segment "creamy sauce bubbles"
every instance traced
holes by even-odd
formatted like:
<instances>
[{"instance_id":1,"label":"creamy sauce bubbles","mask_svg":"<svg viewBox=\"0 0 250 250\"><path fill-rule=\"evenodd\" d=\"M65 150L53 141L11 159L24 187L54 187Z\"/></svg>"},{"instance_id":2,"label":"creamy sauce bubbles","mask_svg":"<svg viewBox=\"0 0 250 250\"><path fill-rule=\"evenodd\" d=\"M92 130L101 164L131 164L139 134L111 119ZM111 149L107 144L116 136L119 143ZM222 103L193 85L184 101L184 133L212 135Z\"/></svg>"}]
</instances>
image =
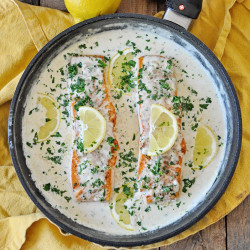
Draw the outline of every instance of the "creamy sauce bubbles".
<instances>
[{"instance_id":1,"label":"creamy sauce bubbles","mask_svg":"<svg viewBox=\"0 0 250 250\"><path fill-rule=\"evenodd\" d=\"M179 219L198 204L204 197L217 177L220 165L224 152L224 140L226 133L224 112L223 107L220 103L217 92L209 75L200 65L198 61L189 53L169 39L154 33L139 31L128 28L128 29L105 32L84 37L81 41L77 41L55 57L48 66L44 68L30 92L27 102L22 127L23 146L26 157L27 164L31 171L32 177L42 194L50 204L68 217L80 224L112 234L135 234L165 226ZM132 41L141 52L136 56L147 55L162 55L172 59L176 74L178 96L189 97L195 108L182 118L183 128L182 132L187 144L187 152L183 159L182 174L182 179L195 180L194 184L185 192L181 192L179 198L167 204L140 204L140 211L134 219L135 225L135 231L128 231L118 226L112 217L110 212L109 203L101 202L75 202L71 184L72 134L72 121L70 120L69 95L67 87L67 72L66 68L72 54L87 55L102 55L112 58L119 51L131 47ZM136 91L132 89L132 95L124 95L119 99L115 98L118 93L111 89L111 100L116 108L117 120L116 133L119 144L118 158L116 164L113 188L120 187L125 181L129 181L136 177L137 161L132 161L129 168L124 166L124 155L128 154L132 157L138 158L139 129L137 111L137 98ZM206 124L212 128L215 134L219 136L219 151L215 159L207 168L195 171L191 169L194 142L196 134L196 128L200 122ZM48 94L58 101L62 114L62 120L58 131L61 137L51 137L48 142L33 144L34 135L45 122L46 109L37 103L38 92ZM60 164L47 159L48 148L56 152L60 160ZM199 104L209 104L201 112ZM205 102L209 97L212 102ZM133 172L128 170L134 168ZM50 187L48 192L48 183Z\"/></svg>"}]
</instances>

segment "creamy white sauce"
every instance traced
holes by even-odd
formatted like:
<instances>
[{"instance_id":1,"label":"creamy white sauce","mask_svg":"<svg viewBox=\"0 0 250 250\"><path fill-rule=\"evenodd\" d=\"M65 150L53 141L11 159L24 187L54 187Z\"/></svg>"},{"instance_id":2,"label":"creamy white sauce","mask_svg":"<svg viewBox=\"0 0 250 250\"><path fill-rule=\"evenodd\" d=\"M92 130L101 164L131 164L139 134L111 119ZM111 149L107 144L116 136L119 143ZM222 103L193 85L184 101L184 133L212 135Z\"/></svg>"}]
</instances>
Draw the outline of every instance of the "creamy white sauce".
<instances>
[{"instance_id":1,"label":"creamy white sauce","mask_svg":"<svg viewBox=\"0 0 250 250\"><path fill-rule=\"evenodd\" d=\"M179 219L203 200L213 183L216 179L224 152L224 146L219 147L218 155L207 168L193 172L188 164L192 159L193 149L196 132L190 128L196 123L192 117L196 116L197 120L211 127L215 133L221 137L218 143L225 143L226 127L223 107L218 98L218 93L208 72L204 70L196 59L184 49L169 39L166 34L158 35L153 32L135 31L131 27L121 31L117 30L86 36L75 42L65 50L58 54L41 73L39 78L30 91L27 101L22 127L23 146L26 157L26 161L38 189L50 204L68 217L88 227L112 234L135 234L146 231L141 228L151 230L165 226ZM69 107L60 106L62 113L62 120L58 131L63 137L51 137L50 147L57 152L62 147L55 142L65 143L65 152L61 154L61 164L57 164L44 158L48 146L45 141L43 146L39 144L29 147L26 142L33 143L34 134L44 124L46 111L42 106L37 104L38 93L46 93L59 100L59 105L68 98L66 66L71 58L66 53L75 53L83 55L103 55L109 57L113 56L118 52L130 47L126 44L127 40L134 42L137 48L143 52L139 55L162 55L170 58L174 58L177 83L178 96L190 96L192 102L195 107L189 114L184 116L181 121L185 123L185 128L182 132L187 144L187 153L183 156L182 179L195 179L195 183L184 193L182 191L179 198L167 204L161 204L159 210L156 204L150 204L151 211L145 212L149 206L140 201L141 210L134 217L135 231L128 231L117 225L110 213L109 203L101 202L75 202L71 184L72 134L72 122L66 113L71 111ZM138 101L136 91L132 91L132 95L123 95L119 100L112 97L112 101L116 108L117 118L116 133L119 144L119 153L128 153L131 148L135 156L138 156L138 150L139 130L137 108L133 105ZM114 187L120 187L124 182L125 178L136 177L135 171L129 173L128 168L121 166L114 169ZM212 103L198 115L199 104L206 102L199 100L211 97ZM61 193L44 190L44 185L48 183L57 190L66 191ZM117 95L116 91L111 90L111 96ZM64 69L64 77L61 73L60 68ZM118 155L117 164L122 161ZM141 221L142 226L138 226L137 221ZM197 97L191 90L197 91ZM132 163L136 169L137 162ZM84 45L85 45L80 50L79 45ZM33 110L37 106L39 111ZM136 139L132 140L135 133ZM60 99L60 95L65 96ZM127 172L124 176L123 171ZM33 113L29 114L32 109Z\"/></svg>"}]
</instances>

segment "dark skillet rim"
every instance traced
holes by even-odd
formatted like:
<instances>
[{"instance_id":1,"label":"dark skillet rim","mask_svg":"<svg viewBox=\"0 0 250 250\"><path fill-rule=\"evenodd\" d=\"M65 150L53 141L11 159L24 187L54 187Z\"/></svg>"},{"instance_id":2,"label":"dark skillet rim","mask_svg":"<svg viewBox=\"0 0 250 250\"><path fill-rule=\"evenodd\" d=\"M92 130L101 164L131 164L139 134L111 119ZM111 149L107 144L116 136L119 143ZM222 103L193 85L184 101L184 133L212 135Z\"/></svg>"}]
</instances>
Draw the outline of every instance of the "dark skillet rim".
<instances>
[{"instance_id":1,"label":"dark skillet rim","mask_svg":"<svg viewBox=\"0 0 250 250\"><path fill-rule=\"evenodd\" d=\"M19 179L27 193L33 202L42 212L47 218L64 230L80 238L97 243L98 244L107 246L124 247L131 247L151 244L165 240L178 234L189 228L206 215L215 205L224 193L231 180L236 168L240 153L242 138L242 124L240 107L238 98L232 82L228 74L221 63L206 45L193 35L180 26L172 22L145 15L137 14L111 14L90 19L74 25L60 33L45 45L35 56L31 61L25 70L19 82L11 102L8 124L8 136L9 148L12 160ZM62 222L56 219L39 204L35 196L33 196L26 184L25 179L21 173L17 160L14 147L12 147L14 143L13 130L14 118L13 114L16 107L17 102L22 85L25 79L41 54L45 53L46 51L55 41L60 39L70 32L79 28L80 27L96 22L108 19L118 19L121 18L132 18L147 20L152 24L155 23L159 23L167 27L169 27L180 33L189 40L191 40L196 44L211 57L218 67L218 71L221 71L229 85L229 88L234 101L234 105L236 112L237 124L237 128L235 128L235 133L237 133L237 144L234 156L232 161L233 163L230 167L228 177L221 188L219 193L214 197L212 198L212 202L196 217L192 219L186 224L181 226L176 230L165 235L159 236L155 235L154 239L148 239L145 232L145 239L134 242L120 242L100 239L90 236L85 235L67 226Z\"/></svg>"}]
</instances>

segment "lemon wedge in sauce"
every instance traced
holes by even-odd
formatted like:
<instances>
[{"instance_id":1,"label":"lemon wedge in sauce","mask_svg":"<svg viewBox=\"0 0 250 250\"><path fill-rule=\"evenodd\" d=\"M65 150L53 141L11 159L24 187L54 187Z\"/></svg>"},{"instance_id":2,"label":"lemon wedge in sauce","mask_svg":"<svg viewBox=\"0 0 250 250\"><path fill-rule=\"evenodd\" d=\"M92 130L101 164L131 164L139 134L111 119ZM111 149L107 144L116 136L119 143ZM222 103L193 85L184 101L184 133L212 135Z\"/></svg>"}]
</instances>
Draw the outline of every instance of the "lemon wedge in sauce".
<instances>
[{"instance_id":1,"label":"lemon wedge in sauce","mask_svg":"<svg viewBox=\"0 0 250 250\"><path fill-rule=\"evenodd\" d=\"M196 167L194 168L198 169L202 169L208 166L215 157L218 151L218 141L216 136L212 129L209 126L202 124L197 128L197 132L195 140L195 145L193 153L193 162Z\"/></svg>"},{"instance_id":2,"label":"lemon wedge in sauce","mask_svg":"<svg viewBox=\"0 0 250 250\"><path fill-rule=\"evenodd\" d=\"M109 83L114 90L118 92L122 91L123 95L124 94L130 95L131 87L132 89L135 85L135 81L134 76L133 69L136 65L136 62L132 60L134 59L135 55L132 54L133 50L128 48L122 51L121 51L113 56L110 62L108 70L108 74L107 78Z\"/></svg>"},{"instance_id":3,"label":"lemon wedge in sauce","mask_svg":"<svg viewBox=\"0 0 250 250\"><path fill-rule=\"evenodd\" d=\"M113 200L110 207L111 207L111 214L117 224L121 227L127 230L134 231L135 229L133 223L134 225L134 223L127 209L126 203L128 200L133 198L134 194L134 189L132 183L128 183L123 185L119 188L119 192L114 195Z\"/></svg>"},{"instance_id":4,"label":"lemon wedge in sauce","mask_svg":"<svg viewBox=\"0 0 250 250\"><path fill-rule=\"evenodd\" d=\"M61 112L59 108L59 105L56 100L52 97L48 95L42 93L38 93L38 96L37 103L41 104L46 110L46 114L45 123L44 125L40 127L38 134L38 140L39 142L47 140L52 134L56 133L60 125L61 119Z\"/></svg>"}]
</instances>

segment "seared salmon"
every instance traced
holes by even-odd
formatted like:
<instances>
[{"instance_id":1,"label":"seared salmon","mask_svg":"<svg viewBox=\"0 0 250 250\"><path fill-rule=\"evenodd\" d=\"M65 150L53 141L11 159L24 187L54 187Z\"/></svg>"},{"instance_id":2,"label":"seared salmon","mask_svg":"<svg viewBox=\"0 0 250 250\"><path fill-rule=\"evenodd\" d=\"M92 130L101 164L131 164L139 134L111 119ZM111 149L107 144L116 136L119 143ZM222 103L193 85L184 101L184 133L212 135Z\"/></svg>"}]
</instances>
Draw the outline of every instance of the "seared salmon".
<instances>
[{"instance_id":1,"label":"seared salmon","mask_svg":"<svg viewBox=\"0 0 250 250\"><path fill-rule=\"evenodd\" d=\"M179 196L181 185L182 158L186 151L186 144L181 131L181 109L179 105L173 111L174 103L173 99L177 96L176 80L173 69L172 60L161 56L141 56L139 60L138 87L138 101L139 107L138 113L140 132L138 171L137 179L139 184L140 190L147 203L154 203L160 201L166 201L174 199ZM152 157L147 156L150 139L150 125L151 107L153 103L162 105L175 114L178 122L179 130L176 142L170 150L158 156Z\"/></svg>"},{"instance_id":2,"label":"seared salmon","mask_svg":"<svg viewBox=\"0 0 250 250\"><path fill-rule=\"evenodd\" d=\"M73 192L77 201L109 201L111 197L113 178L113 171L116 163L118 144L115 133L116 117L115 109L110 99L109 91L106 82L105 69L106 65L103 56L75 56L71 58L68 68L69 81L68 86L71 99L71 110L73 125L73 131L74 135L73 142L73 153L71 169L71 176ZM79 106L90 106L98 110L103 115L106 120L106 134L104 139L97 149L89 153L84 153L84 142L82 134L83 129L79 114Z\"/></svg>"}]
</instances>

